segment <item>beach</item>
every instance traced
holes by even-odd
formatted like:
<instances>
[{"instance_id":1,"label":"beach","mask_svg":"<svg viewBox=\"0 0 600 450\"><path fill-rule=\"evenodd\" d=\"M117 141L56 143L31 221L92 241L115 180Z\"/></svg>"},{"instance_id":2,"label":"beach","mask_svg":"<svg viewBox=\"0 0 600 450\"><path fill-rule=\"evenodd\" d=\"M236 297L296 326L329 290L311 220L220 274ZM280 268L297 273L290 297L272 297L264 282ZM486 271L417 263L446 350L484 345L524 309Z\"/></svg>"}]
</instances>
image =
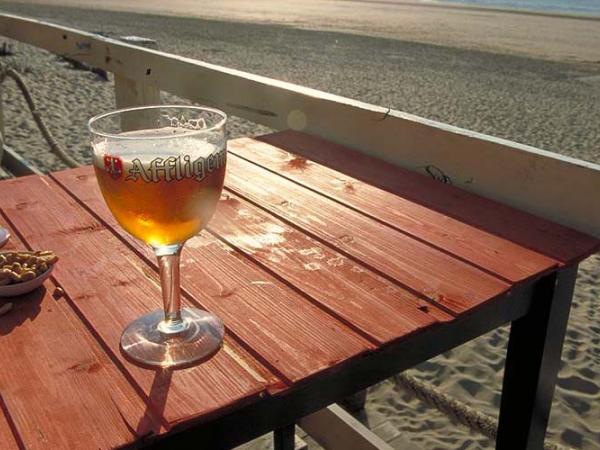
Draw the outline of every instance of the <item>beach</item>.
<instances>
[{"instance_id":1,"label":"beach","mask_svg":"<svg viewBox=\"0 0 600 450\"><path fill-rule=\"evenodd\" d=\"M580 15L503 10L466 5L450 5L435 1L401 0L304 0L300 3L293 0L222 0L218 2L203 0L177 0L166 2L159 0L106 0L99 2L88 0L32 0L37 3L120 11L132 11L156 14L270 25L285 25L302 29L335 31L469 49L477 49L499 53L523 55L555 60L600 62L600 16L593 20L580 20Z\"/></svg>"},{"instance_id":2,"label":"beach","mask_svg":"<svg viewBox=\"0 0 600 450\"><path fill-rule=\"evenodd\" d=\"M108 1L96 12L80 8L0 2L0 11L30 16L112 36L136 35L155 39L162 50L315 88L530 145L599 164L600 158L600 21L569 17L393 2L308 1L304 11L286 11L286 1L270 12L267 8L277 2L258 1L252 9L240 1L226 0L213 8L209 2L195 2L194 13L179 17L187 2L173 2L166 11L154 0L144 2L145 15L124 11L141 7L134 2L125 3ZM563 445L585 449L600 449L600 257L596 254L581 265L549 427L549 437ZM86 123L90 116L114 108L113 84L93 73L74 69L70 64L44 51L1 38L12 45L13 54L0 60L12 64L24 75L41 112L58 140L81 162L90 162ZM493 442L450 422L448 418L407 395L392 379L370 388L365 422L396 449L403 438L425 449L493 449ZM508 328L502 328L412 369L410 373L483 412L497 417ZM16 89L8 81L4 91L6 142L45 171L65 167L49 153ZM233 117L229 131L230 137L263 134L271 130ZM164 102L186 102L165 93Z\"/></svg>"}]
</instances>

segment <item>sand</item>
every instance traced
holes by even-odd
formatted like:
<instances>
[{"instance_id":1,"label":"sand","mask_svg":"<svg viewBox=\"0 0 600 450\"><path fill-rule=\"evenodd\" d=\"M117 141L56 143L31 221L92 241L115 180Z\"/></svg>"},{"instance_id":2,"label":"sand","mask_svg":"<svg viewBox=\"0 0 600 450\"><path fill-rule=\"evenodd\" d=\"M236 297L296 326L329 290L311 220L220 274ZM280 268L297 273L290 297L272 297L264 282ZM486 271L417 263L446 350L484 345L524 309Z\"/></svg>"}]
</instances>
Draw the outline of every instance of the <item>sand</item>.
<instances>
[{"instance_id":1,"label":"sand","mask_svg":"<svg viewBox=\"0 0 600 450\"><path fill-rule=\"evenodd\" d=\"M600 20L580 20L575 16L501 11L494 9L442 4L434 0L423 1L413 0L298 0L173 0L166 2L162 0L102 0L32 0L37 3L74 6L115 10L166 14L222 20L254 23L290 25L299 28L346 32L472 49L477 49L555 59L600 62Z\"/></svg>"},{"instance_id":2,"label":"sand","mask_svg":"<svg viewBox=\"0 0 600 450\"><path fill-rule=\"evenodd\" d=\"M394 39L335 32L300 29L280 25L251 23L252 17L242 23L100 11L92 13L80 9L3 3L1 9L51 20L93 31L105 31L115 35L134 34L156 39L163 50L298 83L532 145L593 162L600 162L600 64L588 62L587 52L598 51L599 47L583 48L586 38L563 43L579 51L574 61L555 55L526 56L534 50L493 52L474 37L468 45L434 45L398 32ZM556 441L576 448L600 449L600 311L597 300L600 296L600 256L594 256L582 264L563 354L563 363L553 405L549 434ZM42 111L59 140L84 163L90 161L85 122L91 115L114 108L112 84L91 73L74 70L51 54L13 42L14 56L0 59L14 64L25 74ZM442 390L491 415L497 415L508 329L500 329L412 369L411 373L442 388ZM449 448L473 449L493 448L492 442L451 423L444 416L409 398L392 379L371 388L365 420L376 432L400 449L399 439L407 439L426 449ZM47 155L45 147L14 88L9 84L4 95L8 142L45 170L60 168L61 164ZM231 137L265 133L268 129L234 118L230 130ZM495 13L499 28L505 16L520 20L543 20L550 29L559 18ZM577 21L586 30L588 21ZM169 96L165 100L179 101Z\"/></svg>"}]
</instances>

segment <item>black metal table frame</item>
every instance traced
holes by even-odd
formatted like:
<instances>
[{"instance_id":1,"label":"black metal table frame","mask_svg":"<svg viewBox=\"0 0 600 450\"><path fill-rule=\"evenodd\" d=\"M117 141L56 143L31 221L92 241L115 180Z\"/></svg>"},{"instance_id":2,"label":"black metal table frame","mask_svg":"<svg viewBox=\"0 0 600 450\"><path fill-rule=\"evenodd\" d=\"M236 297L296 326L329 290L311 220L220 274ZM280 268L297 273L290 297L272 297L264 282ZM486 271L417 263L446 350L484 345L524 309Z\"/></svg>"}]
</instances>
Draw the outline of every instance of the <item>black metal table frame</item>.
<instances>
[{"instance_id":1,"label":"black metal table frame","mask_svg":"<svg viewBox=\"0 0 600 450\"><path fill-rule=\"evenodd\" d=\"M551 406L577 273L577 265L559 269L538 279L513 288L505 294L446 324L439 324L387 345L376 351L352 360L323 374L308 380L284 394L265 397L230 413L214 419L174 429L167 435L144 443L153 448L188 448L192 444L200 448L221 449L232 448L274 430L274 450L294 450L294 425L297 420L357 392L512 321L506 357L496 450L542 450Z\"/></svg>"}]
</instances>

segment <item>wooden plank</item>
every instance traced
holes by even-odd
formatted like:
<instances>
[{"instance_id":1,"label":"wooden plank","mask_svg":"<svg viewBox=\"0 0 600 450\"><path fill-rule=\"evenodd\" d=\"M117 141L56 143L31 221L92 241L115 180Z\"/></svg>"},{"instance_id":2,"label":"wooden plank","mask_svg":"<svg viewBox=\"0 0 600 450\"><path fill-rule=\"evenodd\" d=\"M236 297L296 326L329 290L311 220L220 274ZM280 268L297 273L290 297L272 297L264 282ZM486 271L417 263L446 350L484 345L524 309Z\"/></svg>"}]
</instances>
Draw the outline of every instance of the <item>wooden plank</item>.
<instances>
[{"instance_id":1,"label":"wooden plank","mask_svg":"<svg viewBox=\"0 0 600 450\"><path fill-rule=\"evenodd\" d=\"M402 193L392 194L386 191L334 170L255 139L246 138L233 141L228 147L231 152L284 177L294 181L353 209L358 212L450 253L474 265L484 269L512 282L518 282L540 272L545 271L556 265L556 261L494 235L403 197ZM318 153L320 142L307 137L307 146L314 147L313 153ZM393 167L392 170L395 177L400 177L407 171ZM285 134L279 144L284 149L288 147L285 143ZM328 165L335 166L336 162L344 157L330 160ZM429 186L425 185L422 190L425 196Z\"/></svg>"},{"instance_id":2,"label":"wooden plank","mask_svg":"<svg viewBox=\"0 0 600 450\"><path fill-rule=\"evenodd\" d=\"M56 285L51 281L46 281L44 287L24 296L9 299L13 304L13 310L0 320L0 333L3 337L0 349L0 359L11 362L0 367L0 382L3 407L9 415L13 433L18 433L20 447L31 449L60 448L87 448L93 441L95 448L112 448L136 441L145 435L158 433L162 430L161 420L154 415L119 370L97 344L69 307L65 298L55 293ZM3 223L11 231L12 237L3 250L25 249L14 229ZM2 449L9 442L2 439ZM2 437L2 422L0 418L0 437Z\"/></svg>"},{"instance_id":3,"label":"wooden plank","mask_svg":"<svg viewBox=\"0 0 600 450\"><path fill-rule=\"evenodd\" d=\"M244 342L256 355L285 380L294 382L326 369L338 362L374 348L372 343L361 337L305 299L303 295L296 292L215 238L205 234L188 241L182 255L181 271L182 287L195 301L221 317L230 331ZM53 175L58 180L98 217L107 223L141 255L147 258L147 262L156 270L154 258L147 247L134 240L120 228L104 203L90 168L83 168L59 173Z\"/></svg>"},{"instance_id":4,"label":"wooden plank","mask_svg":"<svg viewBox=\"0 0 600 450\"><path fill-rule=\"evenodd\" d=\"M352 151L348 148L304 133L286 131L263 136L258 139L279 148L302 156L323 165L331 167L344 174L398 195L409 201L426 207L488 233L541 253L568 265L586 257L599 249L599 240L571 229L468 192L464 190L394 166L386 162Z\"/></svg>"},{"instance_id":5,"label":"wooden plank","mask_svg":"<svg viewBox=\"0 0 600 450\"><path fill-rule=\"evenodd\" d=\"M326 246L232 194L227 194L220 202L215 217L209 226L210 230L228 243L246 254L310 296L316 302L378 344L383 344L429 326L439 321L452 320L451 316L370 271L366 268Z\"/></svg>"},{"instance_id":6,"label":"wooden plank","mask_svg":"<svg viewBox=\"0 0 600 450\"><path fill-rule=\"evenodd\" d=\"M161 307L160 292L157 274L128 249L108 230L94 220L60 189L46 179L33 176L0 182L0 202L12 225L17 228L25 241L32 247L54 249L61 259L52 275L66 292L78 314L103 343L105 351L125 369L155 413L163 416L168 424L173 425L197 417L224 413L228 408L235 407L258 397L272 380L265 380L252 360L243 359L230 340L226 340L223 350L204 363L185 370L169 371L152 371L129 363L119 352L120 335L125 326L140 315Z\"/></svg>"},{"instance_id":7,"label":"wooden plank","mask_svg":"<svg viewBox=\"0 0 600 450\"><path fill-rule=\"evenodd\" d=\"M337 404L333 404L310 415L304 417L298 421L298 425L312 437L320 445L327 450L343 450L347 449L358 450L392 450L392 447L356 419ZM416 447L407 443L401 447L404 450L415 449Z\"/></svg>"},{"instance_id":8,"label":"wooden plank","mask_svg":"<svg viewBox=\"0 0 600 450\"><path fill-rule=\"evenodd\" d=\"M276 129L295 129L326 138L414 171L422 172L425 167L434 166L442 170L452 181L454 185L590 234L600 237L600 207L596 193L600 190L600 166L509 141L480 134L387 108L376 106L296 85L150 49L143 49L100 36L70 28L3 13L0 17L0 34L88 63L131 79L155 84L158 88L197 102L219 108L227 112Z\"/></svg>"},{"instance_id":9,"label":"wooden plank","mask_svg":"<svg viewBox=\"0 0 600 450\"><path fill-rule=\"evenodd\" d=\"M226 180L227 188L292 224L356 260L363 262L370 268L409 289L436 302L441 306L455 314L459 314L508 290L510 285L505 282L406 235L352 211L337 203L235 156L231 155L228 161L229 168Z\"/></svg>"}]
</instances>

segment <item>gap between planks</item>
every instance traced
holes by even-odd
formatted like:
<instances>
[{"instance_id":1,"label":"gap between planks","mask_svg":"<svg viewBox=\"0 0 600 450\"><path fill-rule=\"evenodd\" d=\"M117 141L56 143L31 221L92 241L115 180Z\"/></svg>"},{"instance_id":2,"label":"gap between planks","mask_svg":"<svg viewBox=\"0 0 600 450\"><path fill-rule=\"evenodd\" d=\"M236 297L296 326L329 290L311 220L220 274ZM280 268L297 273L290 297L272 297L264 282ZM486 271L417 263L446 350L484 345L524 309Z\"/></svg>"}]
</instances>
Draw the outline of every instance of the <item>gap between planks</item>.
<instances>
[{"instance_id":1,"label":"gap between planks","mask_svg":"<svg viewBox=\"0 0 600 450\"><path fill-rule=\"evenodd\" d=\"M17 427L12 418L1 392L0 393L0 442L7 446L6 450L12 450L16 449L21 450L25 450L26 448L22 438L19 434Z\"/></svg>"}]
</instances>

